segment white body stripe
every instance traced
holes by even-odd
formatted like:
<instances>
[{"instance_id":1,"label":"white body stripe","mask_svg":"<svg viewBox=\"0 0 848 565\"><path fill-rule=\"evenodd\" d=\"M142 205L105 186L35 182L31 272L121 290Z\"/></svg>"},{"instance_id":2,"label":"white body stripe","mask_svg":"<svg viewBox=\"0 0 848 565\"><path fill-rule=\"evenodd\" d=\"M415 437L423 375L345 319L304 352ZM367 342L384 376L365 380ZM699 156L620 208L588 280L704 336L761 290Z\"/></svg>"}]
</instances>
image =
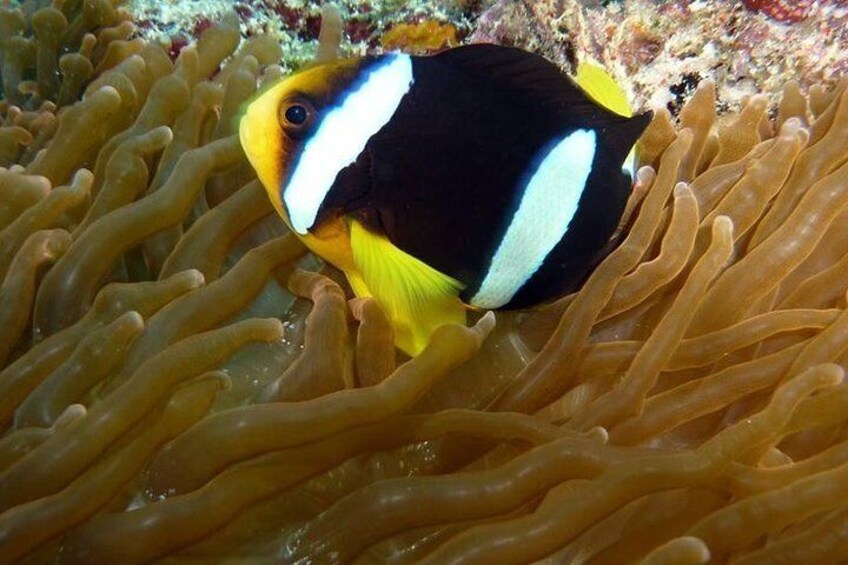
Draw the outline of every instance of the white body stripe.
<instances>
[{"instance_id":1,"label":"white body stripe","mask_svg":"<svg viewBox=\"0 0 848 565\"><path fill-rule=\"evenodd\" d=\"M492 260L486 275L478 291L471 301L472 305L482 308L497 308L507 304L541 266L547 256L566 233L577 208L591 170L596 148L596 133L591 130L577 130L555 144L544 157L526 185L518 208Z\"/></svg>"},{"instance_id":2,"label":"white body stripe","mask_svg":"<svg viewBox=\"0 0 848 565\"><path fill-rule=\"evenodd\" d=\"M297 165L282 195L293 227L299 234L305 234L314 223L319 209L340 170L354 162L370 138L382 128L393 116L402 99L413 83L412 61L409 55L398 54L387 57L387 62L370 70L361 84L350 91L337 106L326 114L312 138L306 143Z\"/></svg>"}]
</instances>

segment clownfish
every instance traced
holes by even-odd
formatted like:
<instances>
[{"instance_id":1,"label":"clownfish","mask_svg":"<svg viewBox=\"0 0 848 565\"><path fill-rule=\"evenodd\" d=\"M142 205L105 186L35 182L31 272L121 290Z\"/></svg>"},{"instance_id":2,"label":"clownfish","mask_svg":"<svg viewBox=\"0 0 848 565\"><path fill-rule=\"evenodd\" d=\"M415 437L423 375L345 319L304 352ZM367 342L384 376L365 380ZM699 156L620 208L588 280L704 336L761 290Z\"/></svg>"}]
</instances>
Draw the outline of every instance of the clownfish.
<instances>
[{"instance_id":1,"label":"clownfish","mask_svg":"<svg viewBox=\"0 0 848 565\"><path fill-rule=\"evenodd\" d=\"M411 355L419 354L436 328L445 323L465 323L467 309L515 309L546 303L576 289L608 248L632 188L627 156L652 117L650 112L631 117L623 95L603 72L587 82L591 95L549 61L520 49L477 43L422 58L399 53L329 62L308 69L274 84L248 104L239 124L240 142L279 215L312 251L343 271L356 295L376 298L394 325L396 345Z\"/></svg>"}]
</instances>

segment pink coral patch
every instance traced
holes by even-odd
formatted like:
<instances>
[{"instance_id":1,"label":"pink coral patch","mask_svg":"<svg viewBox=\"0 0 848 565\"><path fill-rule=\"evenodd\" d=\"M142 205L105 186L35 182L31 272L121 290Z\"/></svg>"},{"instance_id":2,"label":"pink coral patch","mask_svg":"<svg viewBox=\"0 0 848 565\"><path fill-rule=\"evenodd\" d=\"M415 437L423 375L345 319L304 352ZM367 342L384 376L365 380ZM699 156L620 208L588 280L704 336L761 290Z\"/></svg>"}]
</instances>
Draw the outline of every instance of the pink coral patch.
<instances>
[{"instance_id":1,"label":"pink coral patch","mask_svg":"<svg viewBox=\"0 0 848 565\"><path fill-rule=\"evenodd\" d=\"M780 22L789 23L795 23L806 19L809 15L813 4L813 0L743 0L743 2L748 9L760 12L772 19Z\"/></svg>"}]
</instances>

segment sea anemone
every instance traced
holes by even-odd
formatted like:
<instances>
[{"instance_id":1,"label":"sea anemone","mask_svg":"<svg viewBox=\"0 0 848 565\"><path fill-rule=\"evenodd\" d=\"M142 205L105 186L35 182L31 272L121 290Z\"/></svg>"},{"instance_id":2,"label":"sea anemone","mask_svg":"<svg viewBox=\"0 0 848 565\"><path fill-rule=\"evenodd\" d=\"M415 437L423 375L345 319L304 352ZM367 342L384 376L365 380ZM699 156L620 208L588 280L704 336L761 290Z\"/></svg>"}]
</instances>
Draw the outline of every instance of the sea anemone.
<instances>
[{"instance_id":1,"label":"sea anemone","mask_svg":"<svg viewBox=\"0 0 848 565\"><path fill-rule=\"evenodd\" d=\"M51 63L70 43L42 40L35 23L44 9L29 15L10 9L0 14L0 25L17 25L17 38L52 56L19 66L4 42L0 153L8 168L0 170L0 420L6 431L0 441L0 554L6 559L139 563L163 557L335 562L525 562L548 557L558 562L805 562L830 562L848 554L848 467L845 284L848 267L848 97L845 83L804 94L791 82L773 120L762 97L751 97L739 115L716 117L714 85L703 80L675 122L661 109L640 142L637 178L622 243L597 267L579 292L536 312L483 314L472 327L443 326L420 356L409 360L396 352L387 318L372 299L352 299L336 271L317 262L280 224L243 155L234 132L239 110L261 85L279 79L279 47L260 37L241 42L229 23L210 28L173 63L161 47L141 42L108 58L109 29L126 26L120 18L66 27L94 30L92 73L76 86L27 82L25 70ZM337 14L326 7L319 59L333 58L342 26ZM64 6L108 6L88 0Z\"/></svg>"}]
</instances>

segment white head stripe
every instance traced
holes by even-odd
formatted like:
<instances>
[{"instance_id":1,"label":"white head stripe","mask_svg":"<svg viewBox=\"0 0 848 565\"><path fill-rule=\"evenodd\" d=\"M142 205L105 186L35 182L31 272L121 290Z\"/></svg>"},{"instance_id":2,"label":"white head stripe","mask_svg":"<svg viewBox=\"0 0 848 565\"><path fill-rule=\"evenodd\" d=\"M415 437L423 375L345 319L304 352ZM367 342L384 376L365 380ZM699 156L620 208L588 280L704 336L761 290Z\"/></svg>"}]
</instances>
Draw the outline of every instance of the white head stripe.
<instances>
[{"instance_id":1,"label":"white head stripe","mask_svg":"<svg viewBox=\"0 0 848 565\"><path fill-rule=\"evenodd\" d=\"M545 156L527 183L518 208L493 258L488 271L478 291L471 301L472 305L482 308L497 308L507 304L520 289L542 265L546 257L566 233L577 208L591 170L596 148L596 133L591 130L576 130L556 144Z\"/></svg>"},{"instance_id":2,"label":"white head stripe","mask_svg":"<svg viewBox=\"0 0 848 565\"><path fill-rule=\"evenodd\" d=\"M283 193L283 197L293 228L302 235L313 225L319 209L340 170L354 162L370 138L382 128L393 116L403 97L409 90L413 82L412 61L409 55L397 54L386 57L386 62L370 70L359 85L351 90L340 103L325 115L313 137L306 143L297 165Z\"/></svg>"}]
</instances>

